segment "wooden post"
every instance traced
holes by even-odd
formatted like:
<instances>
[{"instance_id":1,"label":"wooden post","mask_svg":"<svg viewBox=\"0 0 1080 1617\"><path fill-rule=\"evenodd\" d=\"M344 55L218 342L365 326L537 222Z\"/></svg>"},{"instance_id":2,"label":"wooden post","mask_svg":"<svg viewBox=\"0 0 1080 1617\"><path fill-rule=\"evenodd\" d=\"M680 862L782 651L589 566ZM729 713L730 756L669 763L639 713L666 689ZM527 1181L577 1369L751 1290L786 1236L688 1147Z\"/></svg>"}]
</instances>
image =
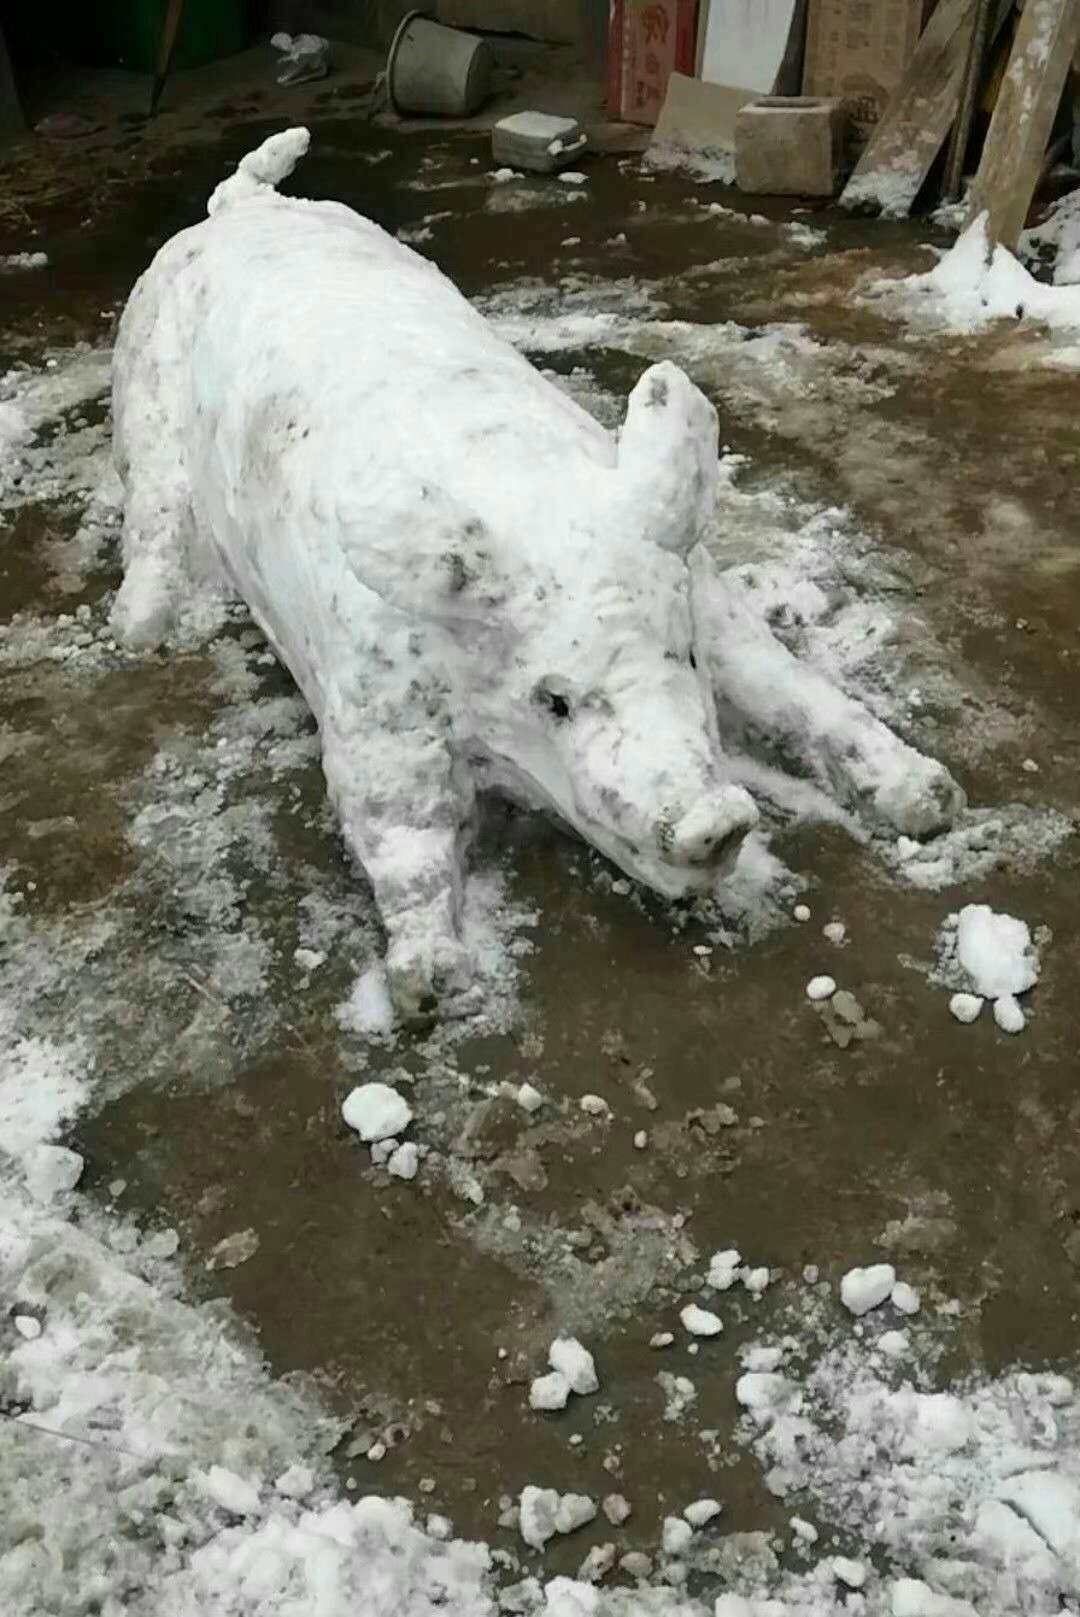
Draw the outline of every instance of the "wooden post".
<instances>
[{"instance_id":1,"label":"wooden post","mask_svg":"<svg viewBox=\"0 0 1080 1617\"><path fill-rule=\"evenodd\" d=\"M2 25L0 25L0 133L12 133L21 132L26 128L9 54L4 37Z\"/></svg>"},{"instance_id":2,"label":"wooden post","mask_svg":"<svg viewBox=\"0 0 1080 1617\"><path fill-rule=\"evenodd\" d=\"M1080 0L1027 0L990 124L979 169L970 191L966 223L971 224L981 213L986 215L988 242L1014 249L1022 231L1040 174L1053 122L1059 107L1070 64L1080 42Z\"/></svg>"},{"instance_id":3,"label":"wooden post","mask_svg":"<svg viewBox=\"0 0 1080 1617\"><path fill-rule=\"evenodd\" d=\"M954 124L947 156L945 175L942 190L944 198L950 201L959 197L962 186L964 160L966 156L986 51L993 0L978 0L972 22L959 106Z\"/></svg>"}]
</instances>

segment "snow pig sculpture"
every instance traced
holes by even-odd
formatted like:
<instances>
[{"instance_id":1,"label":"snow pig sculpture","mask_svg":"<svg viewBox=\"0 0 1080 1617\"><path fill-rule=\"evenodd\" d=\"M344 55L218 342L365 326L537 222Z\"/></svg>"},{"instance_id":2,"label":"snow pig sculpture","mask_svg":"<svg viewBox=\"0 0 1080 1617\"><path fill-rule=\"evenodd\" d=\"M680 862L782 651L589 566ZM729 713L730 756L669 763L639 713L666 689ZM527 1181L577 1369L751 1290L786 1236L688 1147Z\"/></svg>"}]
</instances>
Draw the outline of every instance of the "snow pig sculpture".
<instances>
[{"instance_id":1,"label":"snow pig sculpture","mask_svg":"<svg viewBox=\"0 0 1080 1617\"><path fill-rule=\"evenodd\" d=\"M634 877L669 896L708 888L757 815L753 800L724 767L711 678L727 678L735 706L803 736L819 696L828 701L807 735L832 788L914 835L944 824L960 800L950 778L833 690L808 689L801 670L724 585L697 541L717 497L717 421L711 405L673 364L653 365L634 388L618 442L496 335L435 267L344 206L278 197L274 189L308 147L308 132L296 128L265 141L211 197L208 220L169 241L136 286L121 321L114 366L115 459L125 487L124 578L112 616L129 644L165 642L200 590L238 592L310 704L319 726L326 782L347 843L369 877L386 927L391 990L406 1019L453 1000L470 976L458 930L464 857L478 787L494 787L557 815ZM695 619L695 591L721 638L715 668Z\"/></svg>"}]
</instances>

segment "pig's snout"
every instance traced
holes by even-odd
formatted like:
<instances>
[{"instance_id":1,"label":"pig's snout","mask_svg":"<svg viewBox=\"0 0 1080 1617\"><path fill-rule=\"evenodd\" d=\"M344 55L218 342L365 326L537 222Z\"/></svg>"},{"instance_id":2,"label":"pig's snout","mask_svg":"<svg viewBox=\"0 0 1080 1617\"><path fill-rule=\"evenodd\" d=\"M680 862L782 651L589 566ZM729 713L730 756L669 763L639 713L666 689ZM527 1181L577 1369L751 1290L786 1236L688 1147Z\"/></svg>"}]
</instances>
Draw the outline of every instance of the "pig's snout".
<instances>
[{"instance_id":1,"label":"pig's snout","mask_svg":"<svg viewBox=\"0 0 1080 1617\"><path fill-rule=\"evenodd\" d=\"M757 811L750 796L740 788L731 786L722 789L676 818L662 816L657 829L657 838L662 855L669 864L713 870L723 865L758 819Z\"/></svg>"}]
</instances>

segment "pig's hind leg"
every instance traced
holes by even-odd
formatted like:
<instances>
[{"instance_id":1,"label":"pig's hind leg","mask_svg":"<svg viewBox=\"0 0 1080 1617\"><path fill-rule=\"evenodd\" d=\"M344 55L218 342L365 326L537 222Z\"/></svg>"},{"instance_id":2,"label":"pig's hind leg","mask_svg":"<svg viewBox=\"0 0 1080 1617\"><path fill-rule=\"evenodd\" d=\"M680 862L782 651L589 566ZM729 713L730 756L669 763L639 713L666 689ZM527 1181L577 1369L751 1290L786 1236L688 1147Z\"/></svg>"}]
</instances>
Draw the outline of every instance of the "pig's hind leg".
<instances>
[{"instance_id":1,"label":"pig's hind leg","mask_svg":"<svg viewBox=\"0 0 1080 1617\"><path fill-rule=\"evenodd\" d=\"M948 828L965 805L965 794L942 764L914 750L876 717L810 665L794 657L710 559L701 552L693 558L694 610L699 656L706 659L722 732L729 727L800 764L801 768L844 805L882 829L923 838Z\"/></svg>"},{"instance_id":2,"label":"pig's hind leg","mask_svg":"<svg viewBox=\"0 0 1080 1617\"><path fill-rule=\"evenodd\" d=\"M387 935L387 973L396 1010L406 1024L421 1024L440 1008L451 1013L466 1006L472 972L461 934L464 859L473 821L473 794L470 780L457 765L446 739L432 727L413 729L396 723L384 711L361 707L329 716L323 726L323 768L346 843L368 876Z\"/></svg>"},{"instance_id":3,"label":"pig's hind leg","mask_svg":"<svg viewBox=\"0 0 1080 1617\"><path fill-rule=\"evenodd\" d=\"M215 614L198 612L199 601L220 599L220 589L212 587L207 570L192 565L197 549L186 457L190 435L183 419L184 371L172 324L162 309L157 266L137 286L124 314L114 360L114 460L124 488L123 549L124 577L112 609L112 623L117 636L132 646L154 647L173 637L182 619L194 625L203 616L207 632L218 626Z\"/></svg>"}]
</instances>

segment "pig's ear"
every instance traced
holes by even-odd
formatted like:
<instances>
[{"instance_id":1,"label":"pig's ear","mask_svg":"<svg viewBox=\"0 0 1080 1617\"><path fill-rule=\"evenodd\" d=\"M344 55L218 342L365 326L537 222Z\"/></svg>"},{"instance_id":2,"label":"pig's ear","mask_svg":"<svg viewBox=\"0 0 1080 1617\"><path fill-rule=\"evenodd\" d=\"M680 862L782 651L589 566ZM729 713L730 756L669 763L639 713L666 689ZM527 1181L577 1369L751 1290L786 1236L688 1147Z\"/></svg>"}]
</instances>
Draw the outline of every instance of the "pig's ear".
<instances>
[{"instance_id":1,"label":"pig's ear","mask_svg":"<svg viewBox=\"0 0 1080 1617\"><path fill-rule=\"evenodd\" d=\"M679 367L666 360L647 369L629 396L626 418L619 438L617 480L619 505L628 528L664 549L685 556L700 539L714 513L718 491L718 423L715 408Z\"/></svg>"},{"instance_id":2,"label":"pig's ear","mask_svg":"<svg viewBox=\"0 0 1080 1617\"><path fill-rule=\"evenodd\" d=\"M348 567L363 585L398 610L410 616L448 623L493 624L505 616L506 601L512 586L498 540L477 515L464 512L440 490L423 485L410 485L397 500L392 497L372 501L371 506L353 508L339 520L338 535Z\"/></svg>"}]
</instances>

